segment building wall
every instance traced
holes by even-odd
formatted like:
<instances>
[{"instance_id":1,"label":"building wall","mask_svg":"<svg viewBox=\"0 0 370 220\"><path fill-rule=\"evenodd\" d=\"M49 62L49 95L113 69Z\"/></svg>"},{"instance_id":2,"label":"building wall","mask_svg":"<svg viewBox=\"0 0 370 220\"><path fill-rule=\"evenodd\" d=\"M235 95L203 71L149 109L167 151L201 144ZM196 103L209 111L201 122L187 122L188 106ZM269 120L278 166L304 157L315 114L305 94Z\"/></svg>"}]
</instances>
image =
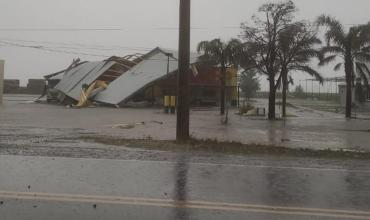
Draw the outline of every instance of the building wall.
<instances>
[{"instance_id":1,"label":"building wall","mask_svg":"<svg viewBox=\"0 0 370 220\"><path fill-rule=\"evenodd\" d=\"M194 75L190 70L189 75L189 80L191 103L197 105L218 105L220 98L220 90L221 86L220 77L220 71L216 68L210 68L202 67L198 69L198 74ZM143 91L134 96L134 101L144 100L157 103L158 104L163 104L163 96L177 96L177 75L173 74L157 82L153 85L149 86ZM237 71L234 69L228 69L226 76L226 81L227 91L226 89L227 100L235 105L236 105L238 96L237 87Z\"/></svg>"},{"instance_id":2,"label":"building wall","mask_svg":"<svg viewBox=\"0 0 370 220\"><path fill-rule=\"evenodd\" d=\"M45 88L45 80L41 79L30 79L28 82L27 87L21 87L20 84L20 80L16 79L5 79L4 82L3 92L9 94L42 94Z\"/></svg>"},{"instance_id":3,"label":"building wall","mask_svg":"<svg viewBox=\"0 0 370 220\"><path fill-rule=\"evenodd\" d=\"M44 92L45 86L46 84L44 79L29 79L27 86L27 89L28 93L33 94L42 94L43 90Z\"/></svg>"},{"instance_id":4,"label":"building wall","mask_svg":"<svg viewBox=\"0 0 370 220\"><path fill-rule=\"evenodd\" d=\"M4 93L18 93L18 92L20 89L20 80L14 79L5 79L4 82Z\"/></svg>"}]
</instances>

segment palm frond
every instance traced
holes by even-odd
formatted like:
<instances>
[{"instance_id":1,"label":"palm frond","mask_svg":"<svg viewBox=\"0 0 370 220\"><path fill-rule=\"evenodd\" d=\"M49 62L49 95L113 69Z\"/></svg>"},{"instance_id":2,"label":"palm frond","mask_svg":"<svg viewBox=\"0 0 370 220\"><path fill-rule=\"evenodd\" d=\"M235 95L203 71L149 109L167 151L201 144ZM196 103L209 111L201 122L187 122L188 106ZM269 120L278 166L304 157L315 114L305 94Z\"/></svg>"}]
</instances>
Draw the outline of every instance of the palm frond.
<instances>
[{"instance_id":1,"label":"palm frond","mask_svg":"<svg viewBox=\"0 0 370 220\"><path fill-rule=\"evenodd\" d=\"M328 64L332 62L336 59L337 55L332 55L327 57L326 57L320 60L319 64L317 65L322 66L323 66Z\"/></svg>"},{"instance_id":2,"label":"palm frond","mask_svg":"<svg viewBox=\"0 0 370 220\"><path fill-rule=\"evenodd\" d=\"M341 68L343 64L344 63L339 63L335 65L334 70L335 71L339 71Z\"/></svg>"},{"instance_id":3,"label":"palm frond","mask_svg":"<svg viewBox=\"0 0 370 220\"><path fill-rule=\"evenodd\" d=\"M292 76L290 75L289 77L288 84L294 85L294 80Z\"/></svg>"},{"instance_id":4,"label":"palm frond","mask_svg":"<svg viewBox=\"0 0 370 220\"><path fill-rule=\"evenodd\" d=\"M238 39L231 39L228 43L227 41L226 47L224 52L228 63L235 66L239 65L241 57L244 56L246 51L243 50L243 46L242 42Z\"/></svg>"},{"instance_id":5,"label":"palm frond","mask_svg":"<svg viewBox=\"0 0 370 220\"><path fill-rule=\"evenodd\" d=\"M318 80L321 82L319 83L323 83L323 78L321 74L315 70L310 67L306 65L298 65L294 67L295 70L305 72L314 77Z\"/></svg>"},{"instance_id":6,"label":"palm frond","mask_svg":"<svg viewBox=\"0 0 370 220\"><path fill-rule=\"evenodd\" d=\"M322 48L321 51L324 55L328 53L335 54L345 53L345 50L342 48L338 46L326 46Z\"/></svg>"},{"instance_id":7,"label":"palm frond","mask_svg":"<svg viewBox=\"0 0 370 220\"><path fill-rule=\"evenodd\" d=\"M340 46L344 46L345 44L346 35L344 29L343 25L336 19L330 16L324 15L322 15L317 18L316 23L317 26L325 26L329 28L325 34L325 37L327 41L328 46L329 45L333 42L337 45Z\"/></svg>"},{"instance_id":8,"label":"palm frond","mask_svg":"<svg viewBox=\"0 0 370 220\"><path fill-rule=\"evenodd\" d=\"M297 52L297 58L309 58L307 59L315 58L319 58L319 60L322 56L321 57L321 52L319 50L313 49L304 49L304 50Z\"/></svg>"},{"instance_id":9,"label":"palm frond","mask_svg":"<svg viewBox=\"0 0 370 220\"><path fill-rule=\"evenodd\" d=\"M349 34L352 34L351 39L352 37L352 47L356 49L359 49L363 47L369 46L370 42L370 23L363 25L355 26L351 28Z\"/></svg>"},{"instance_id":10,"label":"palm frond","mask_svg":"<svg viewBox=\"0 0 370 220\"><path fill-rule=\"evenodd\" d=\"M370 72L366 65L362 63L356 62L356 71L362 80L364 81L366 86L369 86L368 78L367 73L370 77Z\"/></svg>"},{"instance_id":11,"label":"palm frond","mask_svg":"<svg viewBox=\"0 0 370 220\"><path fill-rule=\"evenodd\" d=\"M240 62L241 56L245 55L243 49L244 49L243 45L241 41L237 39L232 39L226 43L222 41L218 38L209 41L203 41L198 44L197 51L202 54L199 58L200 61L211 63L214 65L223 66L221 67L225 68L232 65L237 66Z\"/></svg>"},{"instance_id":12,"label":"palm frond","mask_svg":"<svg viewBox=\"0 0 370 220\"><path fill-rule=\"evenodd\" d=\"M364 71L364 72L368 74L369 78L370 76L370 68L366 65L368 64L357 62L356 61L356 66L358 64Z\"/></svg>"},{"instance_id":13,"label":"palm frond","mask_svg":"<svg viewBox=\"0 0 370 220\"><path fill-rule=\"evenodd\" d=\"M197 48L197 52L200 53L205 52L207 50L209 43L209 41L202 41L198 43Z\"/></svg>"},{"instance_id":14,"label":"palm frond","mask_svg":"<svg viewBox=\"0 0 370 220\"><path fill-rule=\"evenodd\" d=\"M370 51L369 53L359 52L357 53L356 53L353 55L355 60L357 60L361 62L366 62L370 63Z\"/></svg>"}]
</instances>

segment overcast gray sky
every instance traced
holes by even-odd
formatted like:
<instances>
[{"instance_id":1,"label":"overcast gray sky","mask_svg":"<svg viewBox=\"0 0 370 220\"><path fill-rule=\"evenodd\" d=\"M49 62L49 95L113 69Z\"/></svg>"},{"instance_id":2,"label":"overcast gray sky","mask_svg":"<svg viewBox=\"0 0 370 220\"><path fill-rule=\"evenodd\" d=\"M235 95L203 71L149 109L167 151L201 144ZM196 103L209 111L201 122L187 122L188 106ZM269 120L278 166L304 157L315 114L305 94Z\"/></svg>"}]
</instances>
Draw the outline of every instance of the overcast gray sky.
<instances>
[{"instance_id":1,"label":"overcast gray sky","mask_svg":"<svg viewBox=\"0 0 370 220\"><path fill-rule=\"evenodd\" d=\"M0 59L6 60L6 79L15 78L22 79L22 85L29 78L39 78L46 74L55 72L67 66L75 57L79 57L83 60L100 60L104 57L75 54L68 54L68 52L107 56L116 55L120 56L138 52L142 53L157 46L176 49L178 42L178 14L179 0L62 0L0 0ZM261 0L192 0L192 26L196 28L192 30L192 50L195 50L197 43L202 40L207 40L217 37L227 40L232 37L236 37L240 32L239 26L241 22L248 21L260 5L267 1ZM323 13L333 15L346 24L358 24L370 21L370 0L294 0L299 10L297 17L311 20ZM104 29L109 28L123 30L99 31L58 31L44 30L44 29L76 29L83 28ZM50 51L21 46L42 46ZM8 29L25 29L23 28L42 29L37 31L13 30ZM323 68L325 76L333 75L332 71Z\"/></svg>"}]
</instances>

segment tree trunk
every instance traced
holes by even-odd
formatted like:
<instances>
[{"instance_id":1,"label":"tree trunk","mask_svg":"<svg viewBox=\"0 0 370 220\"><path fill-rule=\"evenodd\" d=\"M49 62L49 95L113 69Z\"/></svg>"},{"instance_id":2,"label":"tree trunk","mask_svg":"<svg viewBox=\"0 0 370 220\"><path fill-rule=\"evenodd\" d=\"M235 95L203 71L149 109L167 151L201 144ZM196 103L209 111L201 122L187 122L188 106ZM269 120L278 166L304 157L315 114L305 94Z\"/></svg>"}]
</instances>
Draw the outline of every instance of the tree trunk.
<instances>
[{"instance_id":1,"label":"tree trunk","mask_svg":"<svg viewBox=\"0 0 370 220\"><path fill-rule=\"evenodd\" d=\"M270 77L269 82L270 86L269 97L269 101L268 118L270 120L275 120L275 97L276 93L275 86L275 78L271 76Z\"/></svg>"},{"instance_id":2,"label":"tree trunk","mask_svg":"<svg viewBox=\"0 0 370 220\"><path fill-rule=\"evenodd\" d=\"M282 71L282 117L286 117L286 104L287 98L288 82L288 76L286 72L287 71Z\"/></svg>"},{"instance_id":3,"label":"tree trunk","mask_svg":"<svg viewBox=\"0 0 370 220\"><path fill-rule=\"evenodd\" d=\"M350 79L346 79L346 85L347 83L346 88L346 118L351 118L352 114L352 80Z\"/></svg>"},{"instance_id":4,"label":"tree trunk","mask_svg":"<svg viewBox=\"0 0 370 220\"><path fill-rule=\"evenodd\" d=\"M221 92L220 97L220 114L223 115L225 114L225 93L226 77L226 67L222 66L221 69L221 89L220 94Z\"/></svg>"},{"instance_id":5,"label":"tree trunk","mask_svg":"<svg viewBox=\"0 0 370 220\"><path fill-rule=\"evenodd\" d=\"M353 64L349 54L348 56L348 53L345 59L345 66L346 84L346 109L345 114L346 118L351 118L352 114L352 87L353 69Z\"/></svg>"}]
</instances>

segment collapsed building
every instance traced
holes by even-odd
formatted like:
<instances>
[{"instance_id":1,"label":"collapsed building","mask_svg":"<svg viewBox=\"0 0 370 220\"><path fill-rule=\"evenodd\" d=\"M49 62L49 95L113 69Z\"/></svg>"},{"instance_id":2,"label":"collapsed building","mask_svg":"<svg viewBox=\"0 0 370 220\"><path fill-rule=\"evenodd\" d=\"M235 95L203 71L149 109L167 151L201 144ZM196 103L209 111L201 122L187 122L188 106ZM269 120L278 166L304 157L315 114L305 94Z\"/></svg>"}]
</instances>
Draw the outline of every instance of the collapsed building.
<instances>
[{"instance_id":1,"label":"collapsed building","mask_svg":"<svg viewBox=\"0 0 370 220\"><path fill-rule=\"evenodd\" d=\"M64 70L44 76L47 83L46 93L49 101L56 100L62 103L72 104L78 107L83 107L88 105L92 102L116 106L123 106L129 103L142 102L148 103L153 105L158 104L163 104L163 97L167 95L175 96L177 92L178 56L178 52L156 48L145 55L137 54L131 55L124 57L112 57L106 60L93 62L80 62L80 60L74 60L72 64ZM192 53L190 58L191 68L189 70L189 81L191 102L194 104L200 104L217 105L219 101L221 84L219 68L204 65L198 60L199 54ZM236 105L237 99L237 70L229 69L226 74L227 98L232 104Z\"/></svg>"}]
</instances>

